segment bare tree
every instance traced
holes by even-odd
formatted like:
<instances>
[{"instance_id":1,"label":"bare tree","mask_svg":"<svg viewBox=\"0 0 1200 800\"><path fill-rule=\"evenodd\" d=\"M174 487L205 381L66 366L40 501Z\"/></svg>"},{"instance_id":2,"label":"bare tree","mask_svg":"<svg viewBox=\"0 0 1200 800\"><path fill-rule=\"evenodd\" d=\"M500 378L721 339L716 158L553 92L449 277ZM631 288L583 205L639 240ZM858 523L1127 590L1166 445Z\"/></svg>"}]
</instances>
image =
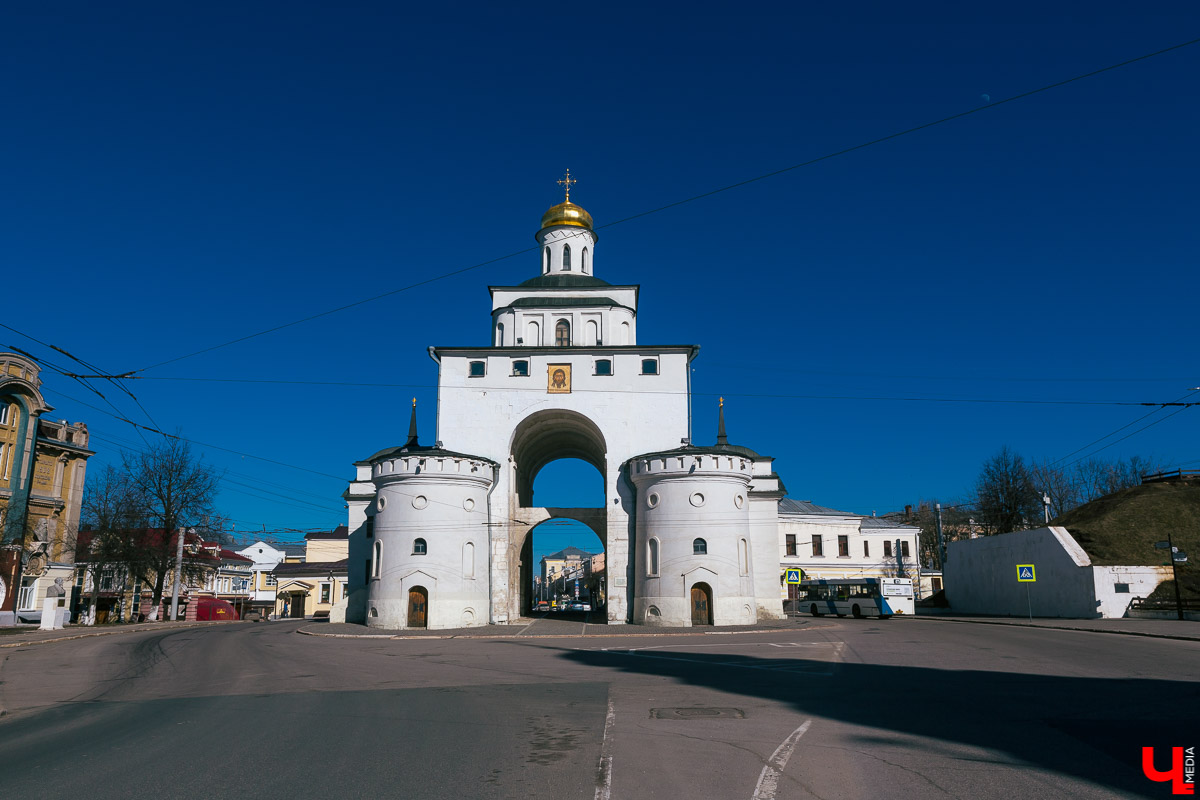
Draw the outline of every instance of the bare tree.
<instances>
[{"instance_id":1,"label":"bare tree","mask_svg":"<svg viewBox=\"0 0 1200 800\"><path fill-rule=\"evenodd\" d=\"M1040 521L1042 505L1030 472L1021 456L1005 446L996 455L985 461L976 485L976 512L985 533L993 534L1027 529L1031 521Z\"/></svg>"},{"instance_id":2,"label":"bare tree","mask_svg":"<svg viewBox=\"0 0 1200 800\"><path fill-rule=\"evenodd\" d=\"M85 573L90 579L91 591L88 611L86 616L87 624L94 624L101 588L105 574L109 573L118 588L123 588L130 561L134 556L133 547L134 531L142 524L143 514L140 502L126 473L110 465L98 476L93 476L88 482L82 504L82 527L76 536L76 560L85 564Z\"/></svg>"},{"instance_id":3,"label":"bare tree","mask_svg":"<svg viewBox=\"0 0 1200 800\"><path fill-rule=\"evenodd\" d=\"M1050 515L1054 519L1081 504L1080 483L1077 473L1055 465L1048 461L1033 464L1029 471L1031 479L1036 490L1045 493L1050 499Z\"/></svg>"},{"instance_id":4,"label":"bare tree","mask_svg":"<svg viewBox=\"0 0 1200 800\"><path fill-rule=\"evenodd\" d=\"M152 610L160 608L167 580L172 576L176 563L176 535L186 535L186 529L204 525L213 514L213 504L220 477L217 471L192 455L188 442L176 437L168 437L144 450L123 455L124 469L136 497L138 506L148 528L161 530L161 535L144 535L135 540L129 564L142 579L153 585Z\"/></svg>"}]
</instances>

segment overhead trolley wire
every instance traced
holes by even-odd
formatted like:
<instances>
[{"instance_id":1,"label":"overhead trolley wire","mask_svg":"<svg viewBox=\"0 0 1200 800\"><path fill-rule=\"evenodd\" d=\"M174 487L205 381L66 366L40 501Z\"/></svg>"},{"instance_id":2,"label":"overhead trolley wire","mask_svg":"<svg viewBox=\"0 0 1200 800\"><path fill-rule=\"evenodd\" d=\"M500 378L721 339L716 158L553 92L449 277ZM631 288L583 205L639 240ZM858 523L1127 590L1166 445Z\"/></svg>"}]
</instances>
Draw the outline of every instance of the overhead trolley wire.
<instances>
[{"instance_id":1,"label":"overhead trolley wire","mask_svg":"<svg viewBox=\"0 0 1200 800\"><path fill-rule=\"evenodd\" d=\"M899 131L797 163L640 212L597 226L595 230L602 230L633 221L813 165L1021 100L1086 79L1200 43L1199 37L1049 84L974 108ZM382 299L540 249L540 245L521 249L438 275L395 289L249 334L124 373L122 377L143 372L210 352Z\"/></svg>"}]
</instances>

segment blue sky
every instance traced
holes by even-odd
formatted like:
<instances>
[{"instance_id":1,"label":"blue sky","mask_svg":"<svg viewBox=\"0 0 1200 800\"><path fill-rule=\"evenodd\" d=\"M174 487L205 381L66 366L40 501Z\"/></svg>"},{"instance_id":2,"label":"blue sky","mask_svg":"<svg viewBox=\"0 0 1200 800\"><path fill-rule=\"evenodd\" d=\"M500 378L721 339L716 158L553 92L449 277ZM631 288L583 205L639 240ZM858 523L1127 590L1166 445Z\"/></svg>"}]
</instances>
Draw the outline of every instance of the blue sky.
<instances>
[{"instance_id":1,"label":"blue sky","mask_svg":"<svg viewBox=\"0 0 1200 800\"><path fill-rule=\"evenodd\" d=\"M329 528L345 519L341 496L355 460L403 440L414 395L425 439L433 437L436 370L425 347L488 342L488 284L513 284L538 273L533 251L181 361L193 352L530 248L542 211L562 198L555 182L567 167L579 181L572 196L602 225L1200 36L1200 10L1192 3L1055 5L859 4L845 10L825 4L540 6L457 3L422 9L387 3L63 4L6 7L0 26L3 186L0 196L0 257L6 278L0 322L112 371L142 370L130 385L146 412L111 387L104 393L124 417L187 435L227 475L219 502L241 531ZM616 283L641 283L639 342L701 344L694 375L695 441L714 439L717 396L725 396L730 439L772 456L793 497L861 513L892 511L923 498L957 499L967 494L983 461L1005 444L1032 459L1059 459L1154 409L1109 404L1176 401L1200 383L1195 357L1198 227L1195 86L1200 46L1191 46L1083 81L599 231L595 274ZM96 394L48 371L44 388L57 416L89 423L98 468L141 440ZM1101 456L1147 455L1167 466L1200 466L1196 409L1188 409L1100 452ZM0 342L55 359L53 351L3 328ZM1119 434L1165 418L1170 408Z\"/></svg>"}]
</instances>

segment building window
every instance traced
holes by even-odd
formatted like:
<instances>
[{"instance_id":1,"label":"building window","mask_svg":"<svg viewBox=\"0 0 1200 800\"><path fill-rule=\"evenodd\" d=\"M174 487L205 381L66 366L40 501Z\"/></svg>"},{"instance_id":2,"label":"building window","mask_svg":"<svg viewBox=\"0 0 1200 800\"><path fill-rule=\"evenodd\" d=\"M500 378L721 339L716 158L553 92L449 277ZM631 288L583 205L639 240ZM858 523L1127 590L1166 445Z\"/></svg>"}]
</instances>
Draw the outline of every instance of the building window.
<instances>
[{"instance_id":1,"label":"building window","mask_svg":"<svg viewBox=\"0 0 1200 800\"><path fill-rule=\"evenodd\" d=\"M749 574L748 542L745 538L739 539L739 564L740 574L744 576Z\"/></svg>"},{"instance_id":2,"label":"building window","mask_svg":"<svg viewBox=\"0 0 1200 800\"><path fill-rule=\"evenodd\" d=\"M885 540L883 543L883 553L885 558L889 558L892 557L892 544L891 540Z\"/></svg>"},{"instance_id":3,"label":"building window","mask_svg":"<svg viewBox=\"0 0 1200 800\"><path fill-rule=\"evenodd\" d=\"M648 543L648 565L647 574L652 577L657 576L659 572L659 541L655 538L651 538Z\"/></svg>"},{"instance_id":4,"label":"building window","mask_svg":"<svg viewBox=\"0 0 1200 800\"><path fill-rule=\"evenodd\" d=\"M1128 583L1114 583L1114 593L1130 593L1130 587Z\"/></svg>"},{"instance_id":5,"label":"building window","mask_svg":"<svg viewBox=\"0 0 1200 800\"><path fill-rule=\"evenodd\" d=\"M822 536L818 534L814 534L811 539L812 545L812 555L818 557L823 556Z\"/></svg>"},{"instance_id":6,"label":"building window","mask_svg":"<svg viewBox=\"0 0 1200 800\"><path fill-rule=\"evenodd\" d=\"M701 538L696 538L693 542L693 553L697 555L707 554L707 545L705 540Z\"/></svg>"},{"instance_id":7,"label":"building window","mask_svg":"<svg viewBox=\"0 0 1200 800\"><path fill-rule=\"evenodd\" d=\"M381 542L376 541L373 550L373 561L371 569L371 576L375 578L379 578L381 574Z\"/></svg>"},{"instance_id":8,"label":"building window","mask_svg":"<svg viewBox=\"0 0 1200 800\"><path fill-rule=\"evenodd\" d=\"M839 557L849 557L848 535L838 535L838 553Z\"/></svg>"},{"instance_id":9,"label":"building window","mask_svg":"<svg viewBox=\"0 0 1200 800\"><path fill-rule=\"evenodd\" d=\"M367 516L365 524L365 532L366 538L374 538L375 520L374 516Z\"/></svg>"},{"instance_id":10,"label":"building window","mask_svg":"<svg viewBox=\"0 0 1200 800\"><path fill-rule=\"evenodd\" d=\"M269 587L276 586L277 582L275 576L271 573L265 573L265 585Z\"/></svg>"},{"instance_id":11,"label":"building window","mask_svg":"<svg viewBox=\"0 0 1200 800\"><path fill-rule=\"evenodd\" d=\"M512 376L525 377L529 375L529 362L525 360L516 360L512 362Z\"/></svg>"},{"instance_id":12,"label":"building window","mask_svg":"<svg viewBox=\"0 0 1200 800\"><path fill-rule=\"evenodd\" d=\"M901 549L901 553L902 557L906 558L910 557L910 553L909 542L906 540L902 540L900 543Z\"/></svg>"},{"instance_id":13,"label":"building window","mask_svg":"<svg viewBox=\"0 0 1200 800\"><path fill-rule=\"evenodd\" d=\"M475 576L475 547L473 543L469 542L464 544L463 551L463 574L464 578L473 579Z\"/></svg>"},{"instance_id":14,"label":"building window","mask_svg":"<svg viewBox=\"0 0 1200 800\"><path fill-rule=\"evenodd\" d=\"M562 264L562 269L568 272L571 268L571 250L569 245L564 245L563 249Z\"/></svg>"},{"instance_id":15,"label":"building window","mask_svg":"<svg viewBox=\"0 0 1200 800\"><path fill-rule=\"evenodd\" d=\"M863 545L863 553L864 557L869 557L870 553L869 552L869 542L864 540Z\"/></svg>"},{"instance_id":16,"label":"building window","mask_svg":"<svg viewBox=\"0 0 1200 800\"><path fill-rule=\"evenodd\" d=\"M551 251L549 247L546 247L544 251L544 257L543 272L544 274L549 272L551 267Z\"/></svg>"},{"instance_id":17,"label":"building window","mask_svg":"<svg viewBox=\"0 0 1200 800\"><path fill-rule=\"evenodd\" d=\"M641 374L646 375L658 375L658 363L657 359L643 359L641 363Z\"/></svg>"},{"instance_id":18,"label":"building window","mask_svg":"<svg viewBox=\"0 0 1200 800\"><path fill-rule=\"evenodd\" d=\"M427 552L427 546L426 541L422 538L418 538L414 540L413 547L413 555L425 555Z\"/></svg>"},{"instance_id":19,"label":"building window","mask_svg":"<svg viewBox=\"0 0 1200 800\"><path fill-rule=\"evenodd\" d=\"M586 274L589 272L589 252L587 247L583 247L581 255L581 271Z\"/></svg>"},{"instance_id":20,"label":"building window","mask_svg":"<svg viewBox=\"0 0 1200 800\"><path fill-rule=\"evenodd\" d=\"M785 538L786 542L785 547L785 554L788 556L797 556L797 547L796 536L793 534L787 534Z\"/></svg>"},{"instance_id":21,"label":"building window","mask_svg":"<svg viewBox=\"0 0 1200 800\"><path fill-rule=\"evenodd\" d=\"M943 587L942 584L942 579L939 577L933 577L931 580L931 585L932 589L935 593L941 591Z\"/></svg>"},{"instance_id":22,"label":"building window","mask_svg":"<svg viewBox=\"0 0 1200 800\"><path fill-rule=\"evenodd\" d=\"M570 323L565 320L559 320L555 328L555 346L562 347L570 345Z\"/></svg>"},{"instance_id":23,"label":"building window","mask_svg":"<svg viewBox=\"0 0 1200 800\"><path fill-rule=\"evenodd\" d=\"M541 342L540 335L540 325L535 321L530 321L527 325L525 338L523 337L528 346L540 346Z\"/></svg>"},{"instance_id":24,"label":"building window","mask_svg":"<svg viewBox=\"0 0 1200 800\"><path fill-rule=\"evenodd\" d=\"M610 376L613 374L612 369L612 361L608 359L600 359L595 362L595 374L598 376Z\"/></svg>"},{"instance_id":25,"label":"building window","mask_svg":"<svg viewBox=\"0 0 1200 800\"><path fill-rule=\"evenodd\" d=\"M495 344L499 347L504 345L504 323L498 323L496 329L496 339Z\"/></svg>"},{"instance_id":26,"label":"building window","mask_svg":"<svg viewBox=\"0 0 1200 800\"><path fill-rule=\"evenodd\" d=\"M0 424L5 424L6 426L9 422L10 408L10 403L4 402L0 404Z\"/></svg>"},{"instance_id":27,"label":"building window","mask_svg":"<svg viewBox=\"0 0 1200 800\"><path fill-rule=\"evenodd\" d=\"M320 583L320 598L319 603L326 604L330 603L331 589L331 583Z\"/></svg>"},{"instance_id":28,"label":"building window","mask_svg":"<svg viewBox=\"0 0 1200 800\"><path fill-rule=\"evenodd\" d=\"M471 361L469 367L469 377L482 377L486 375L486 362L482 361Z\"/></svg>"}]
</instances>

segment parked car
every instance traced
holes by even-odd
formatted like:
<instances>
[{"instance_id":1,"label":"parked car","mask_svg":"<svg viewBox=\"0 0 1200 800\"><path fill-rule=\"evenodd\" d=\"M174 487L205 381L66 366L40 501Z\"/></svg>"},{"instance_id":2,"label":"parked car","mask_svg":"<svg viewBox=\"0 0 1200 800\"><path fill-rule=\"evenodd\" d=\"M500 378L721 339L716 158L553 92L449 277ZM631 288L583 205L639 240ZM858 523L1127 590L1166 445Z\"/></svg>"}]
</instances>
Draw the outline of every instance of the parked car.
<instances>
[{"instance_id":1,"label":"parked car","mask_svg":"<svg viewBox=\"0 0 1200 800\"><path fill-rule=\"evenodd\" d=\"M537 603L536 608L537 612L548 612L550 609L550 603L544 600Z\"/></svg>"}]
</instances>

